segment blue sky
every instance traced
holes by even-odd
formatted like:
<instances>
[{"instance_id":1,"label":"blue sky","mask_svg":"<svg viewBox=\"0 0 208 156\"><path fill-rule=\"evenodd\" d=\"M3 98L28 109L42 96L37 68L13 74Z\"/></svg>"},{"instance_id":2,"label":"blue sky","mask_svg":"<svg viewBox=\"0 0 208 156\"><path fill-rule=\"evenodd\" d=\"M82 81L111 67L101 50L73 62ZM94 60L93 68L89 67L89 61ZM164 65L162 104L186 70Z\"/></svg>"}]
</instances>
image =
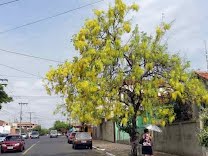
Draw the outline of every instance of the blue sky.
<instances>
[{"instance_id":1,"label":"blue sky","mask_svg":"<svg viewBox=\"0 0 208 156\"><path fill-rule=\"evenodd\" d=\"M149 0L126 0L127 3L136 2L140 5L140 12L132 14L133 18L132 22L134 25L138 23L141 31L142 30L154 35L154 29L161 21L162 13L164 13L164 21L168 22L175 20L171 30L167 34L170 53L177 53L191 61L191 68L195 70L206 70L206 64L203 40L207 40L208 45L208 13L207 11L208 1L204 0ZM97 8L107 9L108 3L113 3L113 0L104 0L103 2L72 12L50 20L39 23L0 35L0 48L4 49L62 61L69 59L71 60L73 56L77 55L70 40L73 34L77 33L83 24L85 19L92 17L92 9ZM94 0L22 0L4 6L0 6L0 32L29 22L78 7L96 1ZM13 121L14 117L18 115L19 106L17 101L28 101L29 105L24 108L25 112L30 111L34 111L37 117L40 123L47 127L51 126L54 120L59 119L66 119L60 115L52 116L52 113L56 105L61 100L58 98L47 98L43 97L35 98L15 98L14 102L3 106L3 110L0 114L1 119ZM44 76L50 65L55 66L58 64L5 53L0 52L0 63L20 69L37 75ZM42 81L37 79L33 79L5 77L9 79L9 84L6 89L10 95L42 95L46 96L45 90L42 86ZM0 74L14 76L28 76L28 75L0 66ZM8 1L9 0L1 0L0 3ZM29 115L22 119L27 120ZM38 122L38 120L34 118L34 122ZM7 112L11 112L9 116Z\"/></svg>"}]
</instances>

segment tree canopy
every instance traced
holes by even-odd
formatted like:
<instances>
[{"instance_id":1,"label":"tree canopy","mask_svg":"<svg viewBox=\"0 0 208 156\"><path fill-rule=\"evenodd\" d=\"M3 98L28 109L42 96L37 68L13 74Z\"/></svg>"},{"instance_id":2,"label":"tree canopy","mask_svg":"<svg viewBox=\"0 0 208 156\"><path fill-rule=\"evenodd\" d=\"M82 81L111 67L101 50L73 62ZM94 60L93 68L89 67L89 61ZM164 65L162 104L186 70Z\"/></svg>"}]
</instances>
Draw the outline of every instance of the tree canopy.
<instances>
[{"instance_id":1,"label":"tree canopy","mask_svg":"<svg viewBox=\"0 0 208 156\"><path fill-rule=\"evenodd\" d=\"M152 117L152 123L164 126L175 119L175 115L173 107L174 102L196 104L200 105L202 102L207 103L208 97L207 91L201 81L194 77L189 68L189 62L185 61L177 54L170 54L167 45L162 40L165 34L170 28L171 24L162 23L156 27L155 35L150 35L140 30L138 26L133 27L126 15L132 11L138 11L139 7L135 4L128 6L121 0L115 0L115 6L109 6L108 11L100 10L95 10L93 19L86 20L85 24L81 29L74 37L73 41L75 49L78 51L79 57L75 57L71 62L67 61L56 68L51 68L46 75L46 89L49 93L54 92L57 94L62 94L66 97L65 101L67 105L67 109L74 118L78 118L82 122L97 124L101 123L103 119L117 119L120 125L130 136L132 142L137 140L136 133L136 120L137 116L143 116L144 122L147 121L147 113ZM132 146L134 155L136 155L136 148Z\"/></svg>"},{"instance_id":2,"label":"tree canopy","mask_svg":"<svg viewBox=\"0 0 208 156\"><path fill-rule=\"evenodd\" d=\"M54 129L61 132L66 132L69 128L69 124L66 123L62 121L57 120L59 121L55 121L53 126L53 130Z\"/></svg>"},{"instance_id":3,"label":"tree canopy","mask_svg":"<svg viewBox=\"0 0 208 156\"><path fill-rule=\"evenodd\" d=\"M41 125L36 126L34 129L33 127L33 131L38 131L42 137L42 135L47 135L45 134L49 133L49 130L41 127Z\"/></svg>"},{"instance_id":4,"label":"tree canopy","mask_svg":"<svg viewBox=\"0 0 208 156\"><path fill-rule=\"evenodd\" d=\"M0 84L0 110L2 107L1 103L2 104L3 103L7 103L12 101L12 98L8 96L6 92L5 93L3 85Z\"/></svg>"}]
</instances>

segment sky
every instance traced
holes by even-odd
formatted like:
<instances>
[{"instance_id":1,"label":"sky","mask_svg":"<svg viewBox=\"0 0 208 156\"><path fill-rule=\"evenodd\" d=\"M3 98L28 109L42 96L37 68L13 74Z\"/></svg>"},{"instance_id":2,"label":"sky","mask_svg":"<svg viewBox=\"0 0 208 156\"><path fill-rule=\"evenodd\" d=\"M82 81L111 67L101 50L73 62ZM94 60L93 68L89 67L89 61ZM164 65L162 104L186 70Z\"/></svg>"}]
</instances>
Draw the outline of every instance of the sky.
<instances>
[{"instance_id":1,"label":"sky","mask_svg":"<svg viewBox=\"0 0 208 156\"><path fill-rule=\"evenodd\" d=\"M205 71L206 69L206 60L204 44L204 40L208 40L208 29L206 28L208 24L208 13L206 9L208 2L207 0L148 0L123 0L127 3L135 2L139 4L140 8L139 12L131 14L132 18L132 25L138 24L140 30L150 34L154 34L155 27L160 24L162 20L166 22L174 21L171 29L166 36L168 40L168 50L171 54L178 53L191 62L191 69ZM58 63L6 53L0 50L0 78L4 78L8 79L8 84L5 88L6 92L13 97L14 101L7 104L3 104L3 108L0 112L0 120L11 122L19 119L19 115L20 109L19 102L26 102L28 105L23 106L23 121L29 121L29 112L32 112L32 122L40 124L46 128L51 127L55 120L59 120L66 121L66 117L60 114L53 115L57 105L64 101L58 96L48 96L45 91L42 80L37 77L44 77L45 73L49 70L50 66L56 67ZM71 40L73 35L77 33L84 23L85 19L93 17L92 10L97 8L102 9L107 9L109 3L113 3L113 0L104 0L100 2L77 10L49 20L24 27L5 33L0 33L0 49L12 51L60 61L70 60L78 54L74 49ZM87 4L96 2L96 0L21 0L7 5L0 5L0 32L10 29L23 24L82 6ZM16 71L4 65L12 67L25 72ZM0 0L0 4L6 2L11 0ZM25 73L29 73L38 76L33 76Z\"/></svg>"}]
</instances>

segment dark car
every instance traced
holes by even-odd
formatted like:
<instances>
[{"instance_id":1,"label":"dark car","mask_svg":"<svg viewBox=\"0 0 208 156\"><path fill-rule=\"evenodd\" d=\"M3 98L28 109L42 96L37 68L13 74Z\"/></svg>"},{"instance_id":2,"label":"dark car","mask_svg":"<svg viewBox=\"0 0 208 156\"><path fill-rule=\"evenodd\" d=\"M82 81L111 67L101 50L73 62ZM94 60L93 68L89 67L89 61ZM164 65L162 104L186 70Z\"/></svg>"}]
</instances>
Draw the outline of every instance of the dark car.
<instances>
[{"instance_id":1,"label":"dark car","mask_svg":"<svg viewBox=\"0 0 208 156\"><path fill-rule=\"evenodd\" d=\"M39 136L39 132L37 131L32 131L31 135L30 136L31 139L33 139L37 138L38 140Z\"/></svg>"},{"instance_id":2,"label":"dark car","mask_svg":"<svg viewBox=\"0 0 208 156\"><path fill-rule=\"evenodd\" d=\"M73 144L72 148L76 149L76 148L80 147L84 147L87 148L85 147L92 149L92 139L91 135L87 132L77 132L73 140Z\"/></svg>"},{"instance_id":3,"label":"dark car","mask_svg":"<svg viewBox=\"0 0 208 156\"><path fill-rule=\"evenodd\" d=\"M25 148L25 144L24 140L21 135L8 135L2 143L1 149L1 153L3 153L9 151L20 151L22 152Z\"/></svg>"},{"instance_id":4,"label":"dark car","mask_svg":"<svg viewBox=\"0 0 208 156\"><path fill-rule=\"evenodd\" d=\"M71 144L72 143L74 138L76 134L76 132L71 132L70 134L69 132L68 139L68 143Z\"/></svg>"}]
</instances>

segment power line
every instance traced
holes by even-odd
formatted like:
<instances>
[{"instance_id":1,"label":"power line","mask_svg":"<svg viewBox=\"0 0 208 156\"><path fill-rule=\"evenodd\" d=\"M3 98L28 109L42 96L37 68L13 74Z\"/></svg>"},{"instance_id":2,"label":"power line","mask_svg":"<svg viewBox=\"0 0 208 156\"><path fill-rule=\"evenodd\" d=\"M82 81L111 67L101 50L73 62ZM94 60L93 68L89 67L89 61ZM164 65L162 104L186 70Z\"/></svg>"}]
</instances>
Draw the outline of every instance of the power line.
<instances>
[{"instance_id":1,"label":"power line","mask_svg":"<svg viewBox=\"0 0 208 156\"><path fill-rule=\"evenodd\" d=\"M54 62L59 63L63 63L63 62L51 59L40 57L27 54L17 52L13 51L6 50L4 49L0 49L1 52L9 53L12 54L19 55L27 57L35 58L36 59L40 59L46 61Z\"/></svg>"},{"instance_id":2,"label":"power line","mask_svg":"<svg viewBox=\"0 0 208 156\"><path fill-rule=\"evenodd\" d=\"M14 1L5 2L0 4L0 6L7 5L11 3L13 3L21 0L12 0Z\"/></svg>"},{"instance_id":3,"label":"power line","mask_svg":"<svg viewBox=\"0 0 208 156\"><path fill-rule=\"evenodd\" d=\"M26 112L30 114L30 124L32 120L32 114L36 112Z\"/></svg>"},{"instance_id":4,"label":"power line","mask_svg":"<svg viewBox=\"0 0 208 156\"><path fill-rule=\"evenodd\" d=\"M28 77L22 76L8 75L4 75L0 74L0 76L4 77L8 77L19 78L25 78L28 79L26 78L31 79L37 79L34 77Z\"/></svg>"},{"instance_id":5,"label":"power line","mask_svg":"<svg viewBox=\"0 0 208 156\"><path fill-rule=\"evenodd\" d=\"M79 9L87 7L93 5L102 1L103 1L105 0L101 0L91 3L89 3L85 5L77 7L78 8L71 9L67 11L62 12L57 14L55 14L51 16L50 16L37 20L23 24L10 29L0 32L0 34L6 33L20 28L31 25L44 21L60 16L71 12L74 11L79 10Z\"/></svg>"},{"instance_id":6,"label":"power line","mask_svg":"<svg viewBox=\"0 0 208 156\"><path fill-rule=\"evenodd\" d=\"M43 78L39 76L31 73L26 72L22 70L9 66L2 64L0 64L0 66L2 66L15 70L26 74L40 78Z\"/></svg>"}]
</instances>

